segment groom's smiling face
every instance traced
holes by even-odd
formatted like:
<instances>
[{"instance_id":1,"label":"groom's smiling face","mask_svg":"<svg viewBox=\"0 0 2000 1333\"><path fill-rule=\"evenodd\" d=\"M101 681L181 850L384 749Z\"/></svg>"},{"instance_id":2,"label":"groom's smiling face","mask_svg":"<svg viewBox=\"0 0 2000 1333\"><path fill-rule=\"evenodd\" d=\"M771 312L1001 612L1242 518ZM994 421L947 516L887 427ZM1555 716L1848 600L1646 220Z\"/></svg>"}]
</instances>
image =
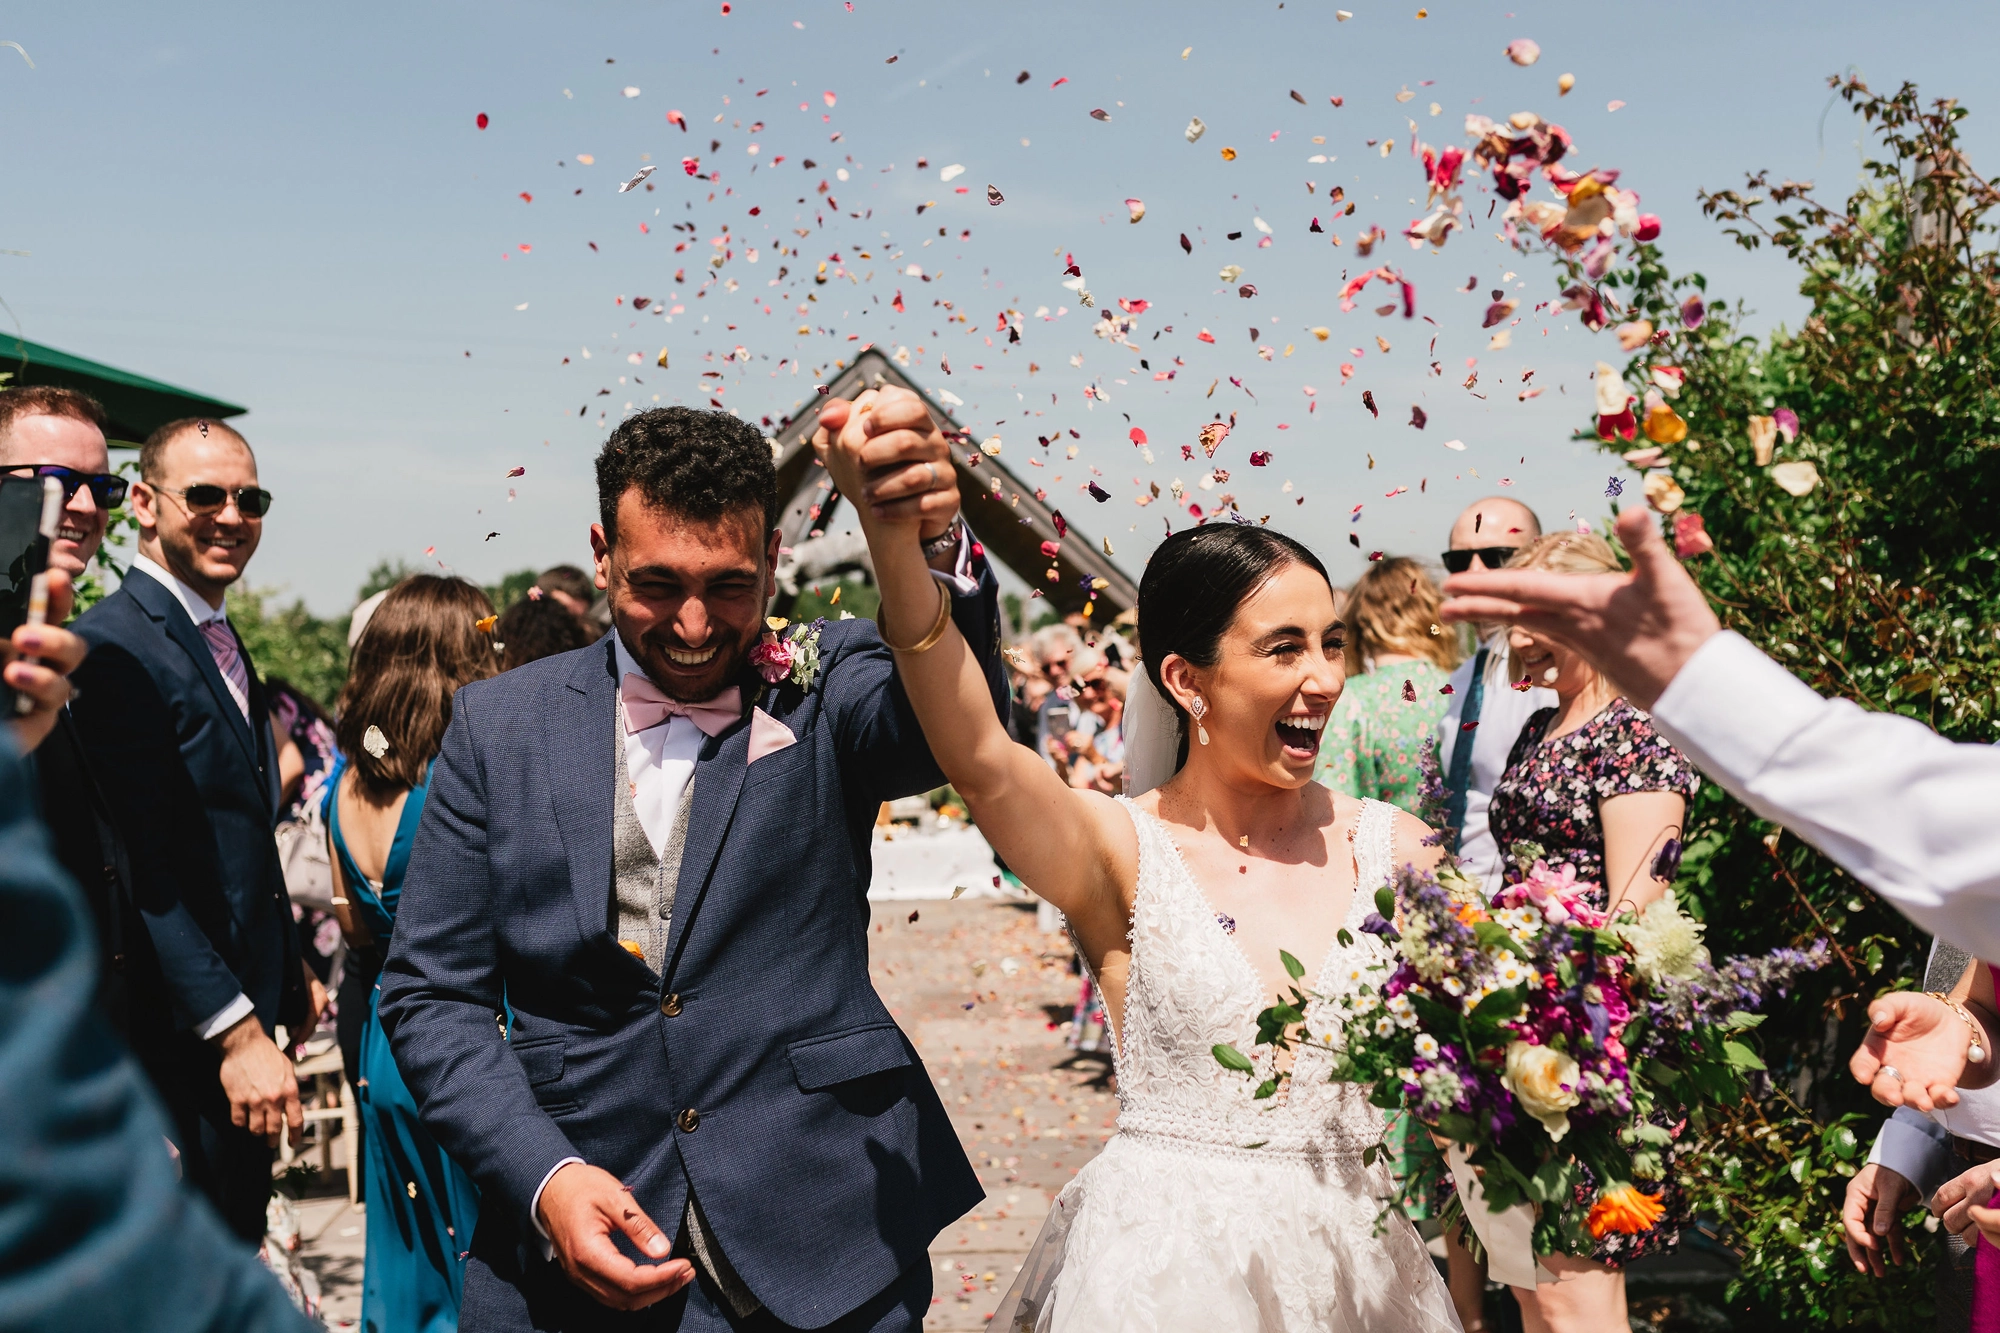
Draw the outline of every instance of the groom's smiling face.
<instances>
[{"instance_id":1,"label":"groom's smiling face","mask_svg":"<svg viewBox=\"0 0 2000 1333\"><path fill-rule=\"evenodd\" d=\"M608 543L601 525L592 525L597 586L607 591L612 618L623 643L656 684L672 698L688 702L705 701L741 679L749 653L761 637L765 608L776 589L774 572L779 534L765 529L763 510L744 507L711 520L696 519L647 504L635 486L620 497L616 517L616 541Z\"/></svg>"}]
</instances>

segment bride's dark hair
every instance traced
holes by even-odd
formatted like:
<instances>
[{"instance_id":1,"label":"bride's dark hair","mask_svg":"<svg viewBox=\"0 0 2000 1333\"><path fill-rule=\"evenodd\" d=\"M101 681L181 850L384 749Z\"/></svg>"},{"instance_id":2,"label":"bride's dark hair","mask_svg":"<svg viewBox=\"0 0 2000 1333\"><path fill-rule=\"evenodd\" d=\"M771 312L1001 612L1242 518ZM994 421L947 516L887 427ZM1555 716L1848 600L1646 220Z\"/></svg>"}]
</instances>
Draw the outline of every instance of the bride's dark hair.
<instances>
[{"instance_id":1,"label":"bride's dark hair","mask_svg":"<svg viewBox=\"0 0 2000 1333\"><path fill-rule=\"evenodd\" d=\"M1277 571L1290 564L1305 565L1333 585L1320 559L1299 541L1265 527L1220 522L1173 533L1153 552L1141 579L1138 600L1138 628L1145 669L1153 686L1180 717L1182 760L1186 751L1185 713L1161 680L1160 664L1168 654L1177 654L1197 667L1214 667L1220 656L1220 641L1243 603Z\"/></svg>"}]
</instances>

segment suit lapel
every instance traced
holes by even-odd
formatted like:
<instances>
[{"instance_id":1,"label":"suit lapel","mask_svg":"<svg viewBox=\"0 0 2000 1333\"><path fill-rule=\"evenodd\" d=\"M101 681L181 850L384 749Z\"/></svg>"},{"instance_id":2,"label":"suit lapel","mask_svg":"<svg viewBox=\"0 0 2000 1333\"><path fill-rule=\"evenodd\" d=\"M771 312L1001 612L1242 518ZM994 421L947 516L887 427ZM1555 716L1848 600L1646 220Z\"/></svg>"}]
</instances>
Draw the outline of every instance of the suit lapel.
<instances>
[{"instance_id":1,"label":"suit lapel","mask_svg":"<svg viewBox=\"0 0 2000 1333\"><path fill-rule=\"evenodd\" d=\"M692 803L677 884L664 964L669 979L674 973L682 941L706 891L716 861L733 816L747 770L750 730L747 714L727 731L706 741L691 780Z\"/></svg>"},{"instance_id":2,"label":"suit lapel","mask_svg":"<svg viewBox=\"0 0 2000 1333\"><path fill-rule=\"evenodd\" d=\"M612 639L608 636L593 649L581 655L545 719L545 737L557 823L569 864L572 895L584 939L610 938L610 905L615 784L619 779L614 730L617 689L612 662Z\"/></svg>"},{"instance_id":3,"label":"suit lapel","mask_svg":"<svg viewBox=\"0 0 2000 1333\"><path fill-rule=\"evenodd\" d=\"M167 636L190 657L209 688L254 770L259 764L256 742L248 721L228 689L206 641L195 627L178 598L150 575L141 571L135 576L128 576L123 585L152 617L163 625ZM249 659L238 639L239 651L249 673Z\"/></svg>"}]
</instances>

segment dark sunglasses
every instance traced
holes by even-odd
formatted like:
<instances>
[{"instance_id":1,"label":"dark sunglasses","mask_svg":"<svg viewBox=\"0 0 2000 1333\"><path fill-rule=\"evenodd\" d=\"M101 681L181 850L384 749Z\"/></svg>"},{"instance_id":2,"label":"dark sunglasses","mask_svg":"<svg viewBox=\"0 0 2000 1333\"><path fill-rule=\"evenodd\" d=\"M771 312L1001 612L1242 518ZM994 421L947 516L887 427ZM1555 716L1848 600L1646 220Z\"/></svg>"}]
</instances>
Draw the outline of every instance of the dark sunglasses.
<instances>
[{"instance_id":1,"label":"dark sunglasses","mask_svg":"<svg viewBox=\"0 0 2000 1333\"><path fill-rule=\"evenodd\" d=\"M267 490L251 487L238 488L232 491L215 484L198 483L172 493L181 497L190 513L196 516L210 516L220 513L232 497L241 515L249 519L261 519L269 510L273 497Z\"/></svg>"},{"instance_id":2,"label":"dark sunglasses","mask_svg":"<svg viewBox=\"0 0 2000 1333\"><path fill-rule=\"evenodd\" d=\"M97 474L78 471L65 466L41 464L12 467L5 470L14 475L40 478L55 477L62 483L65 503L73 498L78 489L88 485L98 508L107 510L122 505L128 490L128 479L114 474Z\"/></svg>"},{"instance_id":3,"label":"dark sunglasses","mask_svg":"<svg viewBox=\"0 0 2000 1333\"><path fill-rule=\"evenodd\" d=\"M1507 546L1486 547L1445 551L1441 556L1442 563L1451 574L1463 573L1470 569L1475 556L1488 570L1500 570L1516 554L1519 548Z\"/></svg>"}]
</instances>

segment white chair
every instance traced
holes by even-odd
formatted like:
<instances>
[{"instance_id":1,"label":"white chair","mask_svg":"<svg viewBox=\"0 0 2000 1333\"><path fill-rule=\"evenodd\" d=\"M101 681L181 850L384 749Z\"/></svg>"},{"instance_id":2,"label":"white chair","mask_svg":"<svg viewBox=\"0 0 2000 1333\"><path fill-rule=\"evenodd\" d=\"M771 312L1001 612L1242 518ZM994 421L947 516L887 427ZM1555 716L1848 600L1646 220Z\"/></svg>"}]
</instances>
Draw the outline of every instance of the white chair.
<instances>
[{"instance_id":1,"label":"white chair","mask_svg":"<svg viewBox=\"0 0 2000 1333\"><path fill-rule=\"evenodd\" d=\"M310 1042L307 1054L295 1062L295 1076L299 1084L302 1102L307 1103L303 1116L306 1126L338 1121L339 1135L330 1138L322 1129L318 1136L321 1170L330 1173L332 1166L332 1148L336 1137L344 1142L347 1171L347 1194L351 1206L358 1198L359 1130L353 1090L345 1078L343 1058L337 1042L330 1042L325 1050L312 1054ZM295 1159L288 1134L281 1139L280 1160L287 1167Z\"/></svg>"}]
</instances>

